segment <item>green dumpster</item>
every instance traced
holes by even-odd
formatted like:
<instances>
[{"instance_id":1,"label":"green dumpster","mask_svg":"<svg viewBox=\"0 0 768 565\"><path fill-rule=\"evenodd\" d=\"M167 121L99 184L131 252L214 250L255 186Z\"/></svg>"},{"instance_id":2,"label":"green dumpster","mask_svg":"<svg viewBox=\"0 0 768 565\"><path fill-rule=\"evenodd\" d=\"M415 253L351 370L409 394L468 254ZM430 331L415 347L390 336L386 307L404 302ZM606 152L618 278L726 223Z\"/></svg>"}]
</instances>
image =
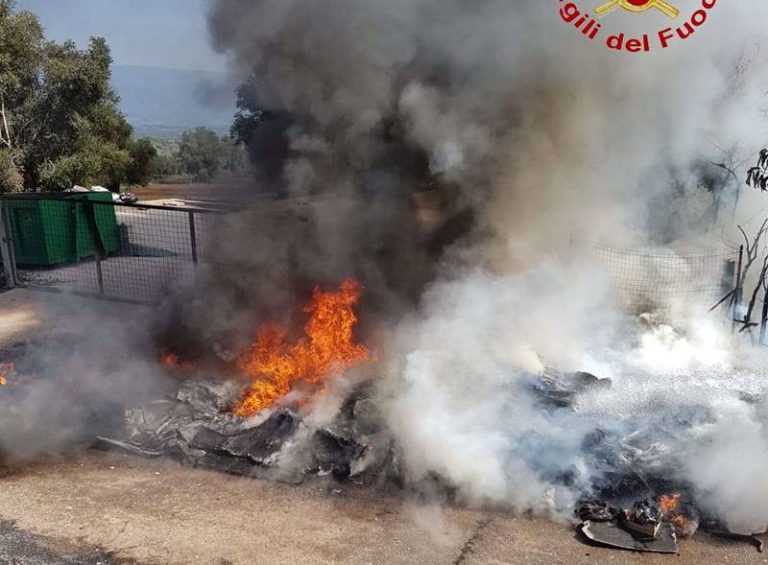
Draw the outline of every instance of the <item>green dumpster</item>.
<instances>
[{"instance_id":1,"label":"green dumpster","mask_svg":"<svg viewBox=\"0 0 768 565\"><path fill-rule=\"evenodd\" d=\"M105 255L119 250L120 242L114 207L110 204L96 204L89 206L86 202L112 202L112 193L86 193L44 198L9 200L7 207L13 239L17 264L28 266L48 266L72 263L82 259L96 256L100 248Z\"/></svg>"}]
</instances>

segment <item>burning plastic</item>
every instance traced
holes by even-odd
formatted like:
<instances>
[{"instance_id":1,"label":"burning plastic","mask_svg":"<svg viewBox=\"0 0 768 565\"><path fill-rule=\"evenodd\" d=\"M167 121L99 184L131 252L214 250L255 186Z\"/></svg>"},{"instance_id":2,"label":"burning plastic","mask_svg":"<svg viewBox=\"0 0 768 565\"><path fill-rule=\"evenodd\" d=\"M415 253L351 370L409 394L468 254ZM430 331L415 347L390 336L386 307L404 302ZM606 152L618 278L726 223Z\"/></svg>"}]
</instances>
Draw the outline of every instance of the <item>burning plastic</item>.
<instances>
[{"instance_id":1,"label":"burning plastic","mask_svg":"<svg viewBox=\"0 0 768 565\"><path fill-rule=\"evenodd\" d=\"M248 418L275 404L294 390L301 387L322 388L330 376L371 360L371 354L367 348L355 342L353 333L358 319L353 309L361 297L362 286L355 281L345 280L336 292L324 292L316 287L311 302L303 310L311 316L304 328L305 336L292 345L288 341L288 332L283 328L274 324L269 324L261 328L251 348L238 359L238 368L251 382L235 410L235 414L241 417Z\"/></svg>"}]
</instances>

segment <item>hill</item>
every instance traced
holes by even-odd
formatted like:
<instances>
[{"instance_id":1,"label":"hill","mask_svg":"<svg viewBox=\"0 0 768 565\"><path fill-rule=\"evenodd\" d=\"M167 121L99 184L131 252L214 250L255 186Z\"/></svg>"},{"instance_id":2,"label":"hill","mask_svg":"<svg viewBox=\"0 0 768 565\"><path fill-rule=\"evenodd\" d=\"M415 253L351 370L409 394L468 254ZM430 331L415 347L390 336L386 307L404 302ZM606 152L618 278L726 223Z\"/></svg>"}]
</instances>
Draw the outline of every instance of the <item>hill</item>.
<instances>
[{"instance_id":1,"label":"hill","mask_svg":"<svg viewBox=\"0 0 768 565\"><path fill-rule=\"evenodd\" d=\"M126 65L113 65L112 85L120 97L120 108L134 127L137 136L145 136L164 139L173 139L178 137L182 131L199 126L207 127L222 134L228 132L235 110L235 85L229 81L226 74L207 71L197 71Z\"/></svg>"}]
</instances>

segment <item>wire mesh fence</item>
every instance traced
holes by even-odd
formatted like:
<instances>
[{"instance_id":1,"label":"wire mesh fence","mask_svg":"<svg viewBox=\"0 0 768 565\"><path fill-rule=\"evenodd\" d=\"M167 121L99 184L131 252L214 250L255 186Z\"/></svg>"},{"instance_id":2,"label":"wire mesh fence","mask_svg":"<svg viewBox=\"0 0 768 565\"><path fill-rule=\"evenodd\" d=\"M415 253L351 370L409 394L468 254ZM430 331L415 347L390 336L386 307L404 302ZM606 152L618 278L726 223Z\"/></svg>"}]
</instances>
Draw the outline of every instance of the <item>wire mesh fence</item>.
<instances>
[{"instance_id":1,"label":"wire mesh fence","mask_svg":"<svg viewBox=\"0 0 768 565\"><path fill-rule=\"evenodd\" d=\"M589 244L590 252L606 275L608 287L616 300L626 306L644 306L664 307L683 302L708 307L715 305L737 286L738 251L704 254L677 254L673 252L646 252L620 249L600 244Z\"/></svg>"},{"instance_id":2,"label":"wire mesh fence","mask_svg":"<svg viewBox=\"0 0 768 565\"><path fill-rule=\"evenodd\" d=\"M198 263L214 264L222 268L227 267L216 246L217 222L227 216L225 212L199 209L127 204L113 201L109 192L63 195L11 195L3 197L0 233L4 224L10 244L3 248L9 258L12 279L21 285L147 303L156 302L174 285L192 273ZM664 306L683 300L711 307L736 287L738 252L681 255L670 252L651 252L621 249L591 242L578 242L586 248L605 274L607 286L619 302L631 307Z\"/></svg>"},{"instance_id":3,"label":"wire mesh fence","mask_svg":"<svg viewBox=\"0 0 768 565\"><path fill-rule=\"evenodd\" d=\"M94 194L65 196L5 197L2 202L5 223L10 234L15 279L19 285L132 301L151 303L156 301L178 280L192 272L196 263L205 258L198 250L205 248L211 234L213 212L190 208L179 209L157 206L129 205L112 201L108 192L105 198Z\"/></svg>"}]
</instances>

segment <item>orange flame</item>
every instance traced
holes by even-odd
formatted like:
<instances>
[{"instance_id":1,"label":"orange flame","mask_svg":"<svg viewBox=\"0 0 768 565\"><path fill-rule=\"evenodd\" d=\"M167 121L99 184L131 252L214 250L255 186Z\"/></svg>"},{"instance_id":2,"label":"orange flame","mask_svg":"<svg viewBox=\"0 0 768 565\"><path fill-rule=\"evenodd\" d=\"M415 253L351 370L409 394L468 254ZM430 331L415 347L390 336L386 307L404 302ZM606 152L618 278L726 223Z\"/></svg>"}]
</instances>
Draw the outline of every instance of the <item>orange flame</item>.
<instances>
[{"instance_id":1,"label":"orange flame","mask_svg":"<svg viewBox=\"0 0 768 565\"><path fill-rule=\"evenodd\" d=\"M676 526L677 534L685 536L690 535L689 528L691 522L679 511L681 495L680 493L669 495L661 495L659 502L660 509L667 520Z\"/></svg>"},{"instance_id":2,"label":"orange flame","mask_svg":"<svg viewBox=\"0 0 768 565\"><path fill-rule=\"evenodd\" d=\"M663 514L670 514L676 512L679 506L681 494L677 494L669 495L661 495L659 503L661 510Z\"/></svg>"},{"instance_id":3,"label":"orange flame","mask_svg":"<svg viewBox=\"0 0 768 565\"><path fill-rule=\"evenodd\" d=\"M0 386L4 386L8 385L11 381L16 379L16 368L14 363L0 363Z\"/></svg>"},{"instance_id":4,"label":"orange flame","mask_svg":"<svg viewBox=\"0 0 768 565\"><path fill-rule=\"evenodd\" d=\"M158 354L159 360L162 365L169 369L184 371L188 371L193 368L191 363L185 361L181 361L180 357L166 348L161 348Z\"/></svg>"},{"instance_id":5,"label":"orange flame","mask_svg":"<svg viewBox=\"0 0 768 565\"><path fill-rule=\"evenodd\" d=\"M354 310L362 292L362 286L354 280L344 280L336 292L323 292L318 287L314 290L312 300L303 310L311 316L304 328L305 336L292 345L287 343L287 331L276 324L268 324L259 329L254 343L237 361L238 370L251 381L234 412L238 416L247 418L276 403L297 387L308 385L322 389L330 376L371 360L372 356L367 348L355 342L353 332L358 320Z\"/></svg>"}]
</instances>

